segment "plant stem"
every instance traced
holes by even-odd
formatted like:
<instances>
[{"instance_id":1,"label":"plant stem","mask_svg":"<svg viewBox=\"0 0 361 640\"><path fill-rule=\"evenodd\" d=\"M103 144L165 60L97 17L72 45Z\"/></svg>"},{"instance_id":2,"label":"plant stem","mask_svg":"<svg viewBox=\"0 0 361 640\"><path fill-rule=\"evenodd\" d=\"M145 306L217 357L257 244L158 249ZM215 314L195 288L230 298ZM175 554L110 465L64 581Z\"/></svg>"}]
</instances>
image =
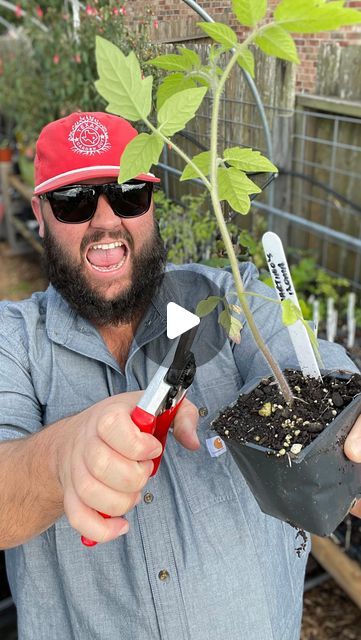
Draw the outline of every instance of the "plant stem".
<instances>
[{"instance_id":1,"label":"plant stem","mask_svg":"<svg viewBox=\"0 0 361 640\"><path fill-rule=\"evenodd\" d=\"M210 175L211 189L211 197L214 210L223 241L229 258L240 305L254 339L258 347L264 356L277 381L283 395L286 401L290 406L293 402L293 396L288 384L279 366L264 341L254 321L253 316L247 301L245 287L239 269L238 263L223 215L218 193L218 164L217 160L218 156L217 149L219 112L221 95L225 82L238 58L239 54L239 49L232 56L218 84L214 91L211 127L211 171Z\"/></svg>"},{"instance_id":2,"label":"plant stem","mask_svg":"<svg viewBox=\"0 0 361 640\"><path fill-rule=\"evenodd\" d=\"M176 145L173 141L168 138L147 119L142 118L147 126L151 129L151 131L157 135L162 139L164 143L173 148L176 153L188 164L196 171L199 177L202 181L208 190L211 191L211 185L209 181L205 175L201 171L192 161L182 149Z\"/></svg>"}]
</instances>

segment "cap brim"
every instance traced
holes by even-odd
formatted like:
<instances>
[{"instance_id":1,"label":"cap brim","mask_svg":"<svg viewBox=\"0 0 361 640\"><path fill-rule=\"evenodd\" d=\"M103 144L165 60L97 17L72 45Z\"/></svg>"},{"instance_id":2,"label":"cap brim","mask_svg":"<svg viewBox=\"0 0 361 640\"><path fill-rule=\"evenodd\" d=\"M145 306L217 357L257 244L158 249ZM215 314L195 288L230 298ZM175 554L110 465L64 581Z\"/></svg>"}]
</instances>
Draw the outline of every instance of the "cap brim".
<instances>
[{"instance_id":1,"label":"cap brim","mask_svg":"<svg viewBox=\"0 0 361 640\"><path fill-rule=\"evenodd\" d=\"M34 188L34 195L39 195L68 185L75 184L82 181L97 178L118 177L119 173L119 166L98 166L96 167L87 167L66 172L53 177L41 183ZM151 173L137 175L134 179L149 182L159 183L160 179L155 176Z\"/></svg>"}]
</instances>

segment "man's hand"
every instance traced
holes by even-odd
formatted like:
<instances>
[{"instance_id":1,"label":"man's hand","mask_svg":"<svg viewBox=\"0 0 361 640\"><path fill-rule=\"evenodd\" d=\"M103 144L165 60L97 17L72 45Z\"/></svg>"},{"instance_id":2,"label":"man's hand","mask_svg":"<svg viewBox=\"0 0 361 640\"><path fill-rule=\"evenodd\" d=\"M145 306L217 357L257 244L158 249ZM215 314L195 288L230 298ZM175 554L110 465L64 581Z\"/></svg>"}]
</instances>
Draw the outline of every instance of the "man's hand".
<instances>
[{"instance_id":1,"label":"man's hand","mask_svg":"<svg viewBox=\"0 0 361 640\"><path fill-rule=\"evenodd\" d=\"M345 453L350 460L357 463L361 463L361 416L359 416L354 425L347 438L345 442L344 449ZM358 500L351 512L354 515L361 518L361 500Z\"/></svg>"},{"instance_id":2,"label":"man's hand","mask_svg":"<svg viewBox=\"0 0 361 640\"><path fill-rule=\"evenodd\" d=\"M130 414L141 398L142 392L131 392L105 399L84 411L64 421L63 431L64 435L59 447L57 466L58 476L64 492L64 510L71 525L87 538L100 542L112 540L128 531L129 525L126 519L121 517L133 508L141 500L141 493L153 470L153 459L158 457L162 451L161 444L153 435L141 432L131 419ZM196 430L198 415L196 407L185 398L181 404L174 421L174 435L182 445L189 449L196 449L199 445ZM113 516L109 519L103 519L97 511Z\"/></svg>"}]
</instances>

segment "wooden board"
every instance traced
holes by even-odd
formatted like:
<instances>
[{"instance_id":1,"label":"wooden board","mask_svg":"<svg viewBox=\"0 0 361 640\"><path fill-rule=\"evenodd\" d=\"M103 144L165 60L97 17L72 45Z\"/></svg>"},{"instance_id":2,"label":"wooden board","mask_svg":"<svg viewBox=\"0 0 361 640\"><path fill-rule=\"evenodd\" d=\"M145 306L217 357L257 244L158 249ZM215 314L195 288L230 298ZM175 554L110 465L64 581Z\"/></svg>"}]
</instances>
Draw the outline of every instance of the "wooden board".
<instances>
[{"instance_id":1,"label":"wooden board","mask_svg":"<svg viewBox=\"0 0 361 640\"><path fill-rule=\"evenodd\" d=\"M346 553L329 538L323 538L313 535L312 538L312 555L317 561L335 580L361 610L361 567L359 563L348 557Z\"/></svg>"}]
</instances>

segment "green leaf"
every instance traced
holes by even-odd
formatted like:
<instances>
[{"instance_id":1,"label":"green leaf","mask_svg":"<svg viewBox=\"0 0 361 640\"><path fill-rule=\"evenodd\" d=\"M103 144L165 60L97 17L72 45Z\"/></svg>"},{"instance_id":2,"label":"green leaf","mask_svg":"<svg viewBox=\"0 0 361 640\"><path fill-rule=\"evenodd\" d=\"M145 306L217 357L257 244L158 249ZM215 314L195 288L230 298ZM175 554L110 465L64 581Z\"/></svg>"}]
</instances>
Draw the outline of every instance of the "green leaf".
<instances>
[{"instance_id":1,"label":"green leaf","mask_svg":"<svg viewBox=\"0 0 361 640\"><path fill-rule=\"evenodd\" d=\"M276 8L274 15L276 22L289 32L300 33L315 33L337 29L343 26L361 23L361 12L351 8L344 8L344 1L323 2L325 0L282 0Z\"/></svg>"},{"instance_id":2,"label":"green leaf","mask_svg":"<svg viewBox=\"0 0 361 640\"><path fill-rule=\"evenodd\" d=\"M245 70L253 77L255 77L255 61L253 53L248 49L244 49L240 54L238 58L237 57L237 62L241 68Z\"/></svg>"},{"instance_id":3,"label":"green leaf","mask_svg":"<svg viewBox=\"0 0 361 640\"><path fill-rule=\"evenodd\" d=\"M295 43L291 35L283 28L277 25L272 25L266 29L259 35L255 38L255 42L262 51L268 55L296 63L300 63Z\"/></svg>"},{"instance_id":4,"label":"green leaf","mask_svg":"<svg viewBox=\"0 0 361 640\"><path fill-rule=\"evenodd\" d=\"M255 253L257 249L257 243L247 230L242 230L239 236L239 243L244 247L248 249L251 254Z\"/></svg>"},{"instance_id":5,"label":"green leaf","mask_svg":"<svg viewBox=\"0 0 361 640\"><path fill-rule=\"evenodd\" d=\"M127 145L122 155L121 160L119 179L120 183L126 182L140 174L148 173L152 165L158 163L163 147L163 142L161 138L155 134L140 133Z\"/></svg>"},{"instance_id":6,"label":"green leaf","mask_svg":"<svg viewBox=\"0 0 361 640\"><path fill-rule=\"evenodd\" d=\"M227 334L231 340L238 344L240 343L241 339L240 333L243 325L240 321L229 313L226 308L219 316L218 323L226 330Z\"/></svg>"},{"instance_id":7,"label":"green leaf","mask_svg":"<svg viewBox=\"0 0 361 640\"><path fill-rule=\"evenodd\" d=\"M232 0L232 9L237 18L241 24L247 26L251 27L257 24L265 16L267 9L267 0Z\"/></svg>"},{"instance_id":8,"label":"green leaf","mask_svg":"<svg viewBox=\"0 0 361 640\"><path fill-rule=\"evenodd\" d=\"M218 181L219 199L227 201L233 210L243 214L247 214L250 208L250 201L249 194L261 192L261 189L246 176L246 174L233 167L228 169L220 168L218 170Z\"/></svg>"},{"instance_id":9,"label":"green leaf","mask_svg":"<svg viewBox=\"0 0 361 640\"><path fill-rule=\"evenodd\" d=\"M281 302L282 316L282 321L285 326L289 326L293 324L298 320L302 318L302 313L298 307L292 300L288 298Z\"/></svg>"},{"instance_id":10,"label":"green leaf","mask_svg":"<svg viewBox=\"0 0 361 640\"><path fill-rule=\"evenodd\" d=\"M158 111L167 99L176 94L187 89L193 88L197 87L196 82L192 78L188 78L181 73L176 73L170 75L166 77L160 85L157 92L157 109Z\"/></svg>"},{"instance_id":11,"label":"green leaf","mask_svg":"<svg viewBox=\"0 0 361 640\"><path fill-rule=\"evenodd\" d=\"M188 89L180 92L172 96L166 100L158 112L158 123L163 134L167 136L171 136L175 133L183 129L186 123L194 117L204 97L207 92L207 88L202 87L198 88Z\"/></svg>"},{"instance_id":12,"label":"green leaf","mask_svg":"<svg viewBox=\"0 0 361 640\"><path fill-rule=\"evenodd\" d=\"M188 48L179 46L178 48L177 48L179 52L188 63L189 67L190 70L194 68L199 68L201 65L201 60L199 54L193 50L189 49Z\"/></svg>"},{"instance_id":13,"label":"green leaf","mask_svg":"<svg viewBox=\"0 0 361 640\"><path fill-rule=\"evenodd\" d=\"M286 299L281 302L282 316L283 325L288 326L293 325L296 321L300 320L306 329L308 335L316 357L320 365L322 366L322 360L320 355L318 343L317 339L308 322L304 320L301 309L290 299Z\"/></svg>"},{"instance_id":14,"label":"green leaf","mask_svg":"<svg viewBox=\"0 0 361 640\"><path fill-rule=\"evenodd\" d=\"M168 71L189 71L193 66L189 64L189 60L184 56L176 54L169 54L165 55L162 55L150 60L146 63Z\"/></svg>"},{"instance_id":15,"label":"green leaf","mask_svg":"<svg viewBox=\"0 0 361 640\"><path fill-rule=\"evenodd\" d=\"M203 174L207 176L210 172L210 165L211 155L210 151L206 151L196 155L192 158L192 162L198 167ZM187 164L180 178L180 181L183 181L195 178L199 178L198 174L193 168L190 164Z\"/></svg>"},{"instance_id":16,"label":"green leaf","mask_svg":"<svg viewBox=\"0 0 361 640\"><path fill-rule=\"evenodd\" d=\"M314 332L311 328L308 322L306 321L302 318L302 322L305 327L307 332L317 360L320 367L323 367L323 363L319 349L319 346L318 341Z\"/></svg>"},{"instance_id":17,"label":"green leaf","mask_svg":"<svg viewBox=\"0 0 361 640\"><path fill-rule=\"evenodd\" d=\"M255 172L269 172L273 173L278 171L277 167L267 158L258 151L255 151L249 148L232 147L224 150L223 158L227 163L236 168L248 173Z\"/></svg>"},{"instance_id":18,"label":"green leaf","mask_svg":"<svg viewBox=\"0 0 361 640\"><path fill-rule=\"evenodd\" d=\"M196 308L195 313L198 317L202 318L210 313L216 308L218 304L222 299L221 297L217 296L209 296L208 298L199 302Z\"/></svg>"},{"instance_id":19,"label":"green leaf","mask_svg":"<svg viewBox=\"0 0 361 640\"><path fill-rule=\"evenodd\" d=\"M105 39L97 35L96 40L96 58L99 80L95 82L96 89L108 103L106 110L132 121L144 119L150 114L152 102L152 76L143 79L138 60L133 51L126 57L120 49Z\"/></svg>"},{"instance_id":20,"label":"green leaf","mask_svg":"<svg viewBox=\"0 0 361 640\"><path fill-rule=\"evenodd\" d=\"M205 33L215 41L223 45L227 51L232 48L236 45L238 41L236 33L228 26L222 23L208 23L202 22L197 24Z\"/></svg>"}]
</instances>

